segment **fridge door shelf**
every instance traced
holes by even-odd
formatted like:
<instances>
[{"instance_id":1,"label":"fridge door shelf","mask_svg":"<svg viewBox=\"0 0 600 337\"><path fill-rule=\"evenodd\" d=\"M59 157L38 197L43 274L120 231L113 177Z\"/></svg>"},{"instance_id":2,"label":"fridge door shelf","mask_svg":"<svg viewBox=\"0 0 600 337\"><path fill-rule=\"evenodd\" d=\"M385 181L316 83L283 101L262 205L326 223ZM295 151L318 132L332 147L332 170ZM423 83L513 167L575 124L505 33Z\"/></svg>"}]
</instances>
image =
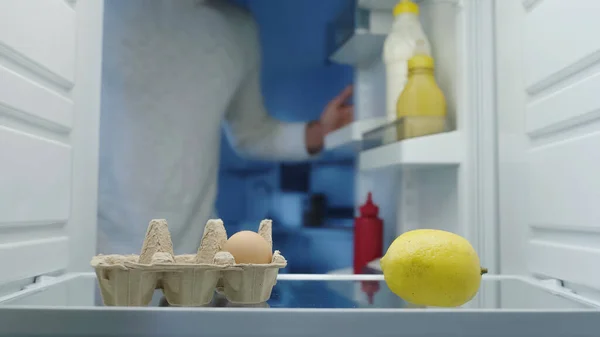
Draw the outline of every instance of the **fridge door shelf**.
<instances>
[{"instance_id":1,"label":"fridge door shelf","mask_svg":"<svg viewBox=\"0 0 600 337\"><path fill-rule=\"evenodd\" d=\"M363 135L363 146L359 158L359 171L366 171L393 168L446 166L457 167L464 161L464 150L463 136L460 131L449 131L445 130L439 133L410 138L398 138L398 134L402 134L406 127L402 126L403 119L369 132Z\"/></svg>"},{"instance_id":2,"label":"fridge door shelf","mask_svg":"<svg viewBox=\"0 0 600 337\"><path fill-rule=\"evenodd\" d=\"M353 154L360 151L362 146L361 142L364 134L368 131L381 126L386 122L386 118L367 118L369 119L358 120L353 122L346 126L327 135L325 139L325 151L333 151L343 153Z\"/></svg>"},{"instance_id":3,"label":"fridge door shelf","mask_svg":"<svg viewBox=\"0 0 600 337\"><path fill-rule=\"evenodd\" d=\"M365 9L387 11L391 12L395 6L400 0L358 0L358 6ZM455 5L458 7L462 7L462 0L412 0L420 5L434 4L439 3L450 3Z\"/></svg>"},{"instance_id":4,"label":"fridge door shelf","mask_svg":"<svg viewBox=\"0 0 600 337\"><path fill-rule=\"evenodd\" d=\"M372 11L365 9L356 6L355 1L349 1L348 4L329 27L327 34L328 40L329 61L340 64L353 65L353 66L370 64L380 56L386 36L390 29L393 19L391 11Z\"/></svg>"},{"instance_id":5,"label":"fridge door shelf","mask_svg":"<svg viewBox=\"0 0 600 337\"><path fill-rule=\"evenodd\" d=\"M499 275L487 275L482 282L482 291L496 290L499 298L495 305L487 305L477 297L461 309L412 308L390 292L383 281L383 275L280 275L270 301L262 306L238 307L222 302L215 308L115 307L105 307L91 303L83 303L84 293L97 291L94 273L81 273L58 277L0 299L0 335L57 336L73 335L122 336L189 336L199 334L218 337L249 336L277 337L288 336L393 336L462 337L466 336L489 337L511 336L516 337L529 337L596 336L600 323L600 304L562 289L531 278ZM362 303L360 299L354 299L354 286L365 282L378 283L379 288L372 305Z\"/></svg>"},{"instance_id":6,"label":"fridge door shelf","mask_svg":"<svg viewBox=\"0 0 600 337\"><path fill-rule=\"evenodd\" d=\"M369 65L380 57L387 36L392 26L393 20L392 10L399 0L353 0L332 24L328 32L329 40L328 50L330 55L329 60L334 63L358 66ZM447 3L455 5L458 9L462 8L462 0L416 0L420 5L441 4Z\"/></svg>"},{"instance_id":7,"label":"fridge door shelf","mask_svg":"<svg viewBox=\"0 0 600 337\"><path fill-rule=\"evenodd\" d=\"M451 131L447 118L443 116L406 116L390 122L380 124L365 130L362 135L362 151L366 151L400 141L411 139L417 139L422 137L445 133Z\"/></svg>"}]
</instances>

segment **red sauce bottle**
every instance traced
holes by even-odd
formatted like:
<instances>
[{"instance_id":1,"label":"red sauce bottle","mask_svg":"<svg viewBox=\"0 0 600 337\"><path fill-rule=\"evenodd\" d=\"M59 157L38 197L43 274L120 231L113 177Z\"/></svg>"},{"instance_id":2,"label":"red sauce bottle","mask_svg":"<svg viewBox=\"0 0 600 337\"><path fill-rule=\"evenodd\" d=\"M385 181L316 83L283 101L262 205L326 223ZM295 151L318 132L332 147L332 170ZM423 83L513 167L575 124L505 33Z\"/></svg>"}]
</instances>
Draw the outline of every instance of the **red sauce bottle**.
<instances>
[{"instance_id":1,"label":"red sauce bottle","mask_svg":"<svg viewBox=\"0 0 600 337\"><path fill-rule=\"evenodd\" d=\"M372 202L372 195L369 191L367 202L360 207L360 216L355 218L354 235L354 259L353 266L355 275L363 273L363 268L370 262L382 256L383 248L383 222L378 216L379 207Z\"/></svg>"}]
</instances>

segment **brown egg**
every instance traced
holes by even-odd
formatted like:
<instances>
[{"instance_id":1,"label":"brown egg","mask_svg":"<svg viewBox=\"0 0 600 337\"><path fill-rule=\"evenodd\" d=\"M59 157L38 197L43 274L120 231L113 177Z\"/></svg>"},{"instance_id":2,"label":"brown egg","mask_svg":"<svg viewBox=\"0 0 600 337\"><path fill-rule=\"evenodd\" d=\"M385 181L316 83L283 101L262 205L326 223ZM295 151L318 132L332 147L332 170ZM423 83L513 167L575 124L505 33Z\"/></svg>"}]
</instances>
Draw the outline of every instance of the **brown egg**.
<instances>
[{"instance_id":1,"label":"brown egg","mask_svg":"<svg viewBox=\"0 0 600 337\"><path fill-rule=\"evenodd\" d=\"M236 233L229 238L223 248L223 250L232 254L237 264L266 264L271 263L272 257L272 252L269 243L261 236L258 233L250 231L241 231Z\"/></svg>"}]
</instances>

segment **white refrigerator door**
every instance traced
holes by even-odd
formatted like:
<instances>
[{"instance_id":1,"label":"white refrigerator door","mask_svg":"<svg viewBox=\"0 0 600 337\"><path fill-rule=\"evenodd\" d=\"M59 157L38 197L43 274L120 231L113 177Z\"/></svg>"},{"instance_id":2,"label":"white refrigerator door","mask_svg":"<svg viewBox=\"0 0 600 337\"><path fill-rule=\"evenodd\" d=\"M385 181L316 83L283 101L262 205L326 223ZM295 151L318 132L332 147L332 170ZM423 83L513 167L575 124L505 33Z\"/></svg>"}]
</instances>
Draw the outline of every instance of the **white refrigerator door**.
<instances>
[{"instance_id":1,"label":"white refrigerator door","mask_svg":"<svg viewBox=\"0 0 600 337\"><path fill-rule=\"evenodd\" d=\"M528 274L560 280L569 288L577 289L578 293L593 296L600 287L600 180L600 38L599 1L579 0L505 1L496 1L498 134L499 140L499 204L500 261L503 274Z\"/></svg>"},{"instance_id":2,"label":"white refrigerator door","mask_svg":"<svg viewBox=\"0 0 600 337\"><path fill-rule=\"evenodd\" d=\"M99 116L101 75L103 2L99 0L70 1L60 0L1 0L0 6L0 284L5 292L9 284L27 282L39 275L69 271L88 271L90 257L95 254L96 238L96 210Z\"/></svg>"}]
</instances>

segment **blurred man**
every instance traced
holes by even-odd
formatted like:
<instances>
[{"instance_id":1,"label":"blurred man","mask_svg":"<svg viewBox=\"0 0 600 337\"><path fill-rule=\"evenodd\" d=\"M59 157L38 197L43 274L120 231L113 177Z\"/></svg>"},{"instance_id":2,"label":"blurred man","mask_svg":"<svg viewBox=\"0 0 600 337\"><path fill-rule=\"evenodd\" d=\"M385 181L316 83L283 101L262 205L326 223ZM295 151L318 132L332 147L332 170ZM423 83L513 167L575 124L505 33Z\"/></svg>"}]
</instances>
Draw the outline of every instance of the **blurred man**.
<instances>
[{"instance_id":1,"label":"blurred man","mask_svg":"<svg viewBox=\"0 0 600 337\"><path fill-rule=\"evenodd\" d=\"M198 247L205 223L213 214L217 183L221 125L224 120L229 139L238 152L257 158L279 160L305 160L321 151L326 134L352 121L353 107L345 103L352 95L351 87L345 90L325 107L319 120L306 123L284 123L270 117L263 104L260 83L260 49L256 25L249 14L225 1L171 0L106 0L105 5L105 24L101 124L98 249L100 253L130 254L139 250L149 219L164 218L168 220L176 253L194 253Z\"/></svg>"}]
</instances>

